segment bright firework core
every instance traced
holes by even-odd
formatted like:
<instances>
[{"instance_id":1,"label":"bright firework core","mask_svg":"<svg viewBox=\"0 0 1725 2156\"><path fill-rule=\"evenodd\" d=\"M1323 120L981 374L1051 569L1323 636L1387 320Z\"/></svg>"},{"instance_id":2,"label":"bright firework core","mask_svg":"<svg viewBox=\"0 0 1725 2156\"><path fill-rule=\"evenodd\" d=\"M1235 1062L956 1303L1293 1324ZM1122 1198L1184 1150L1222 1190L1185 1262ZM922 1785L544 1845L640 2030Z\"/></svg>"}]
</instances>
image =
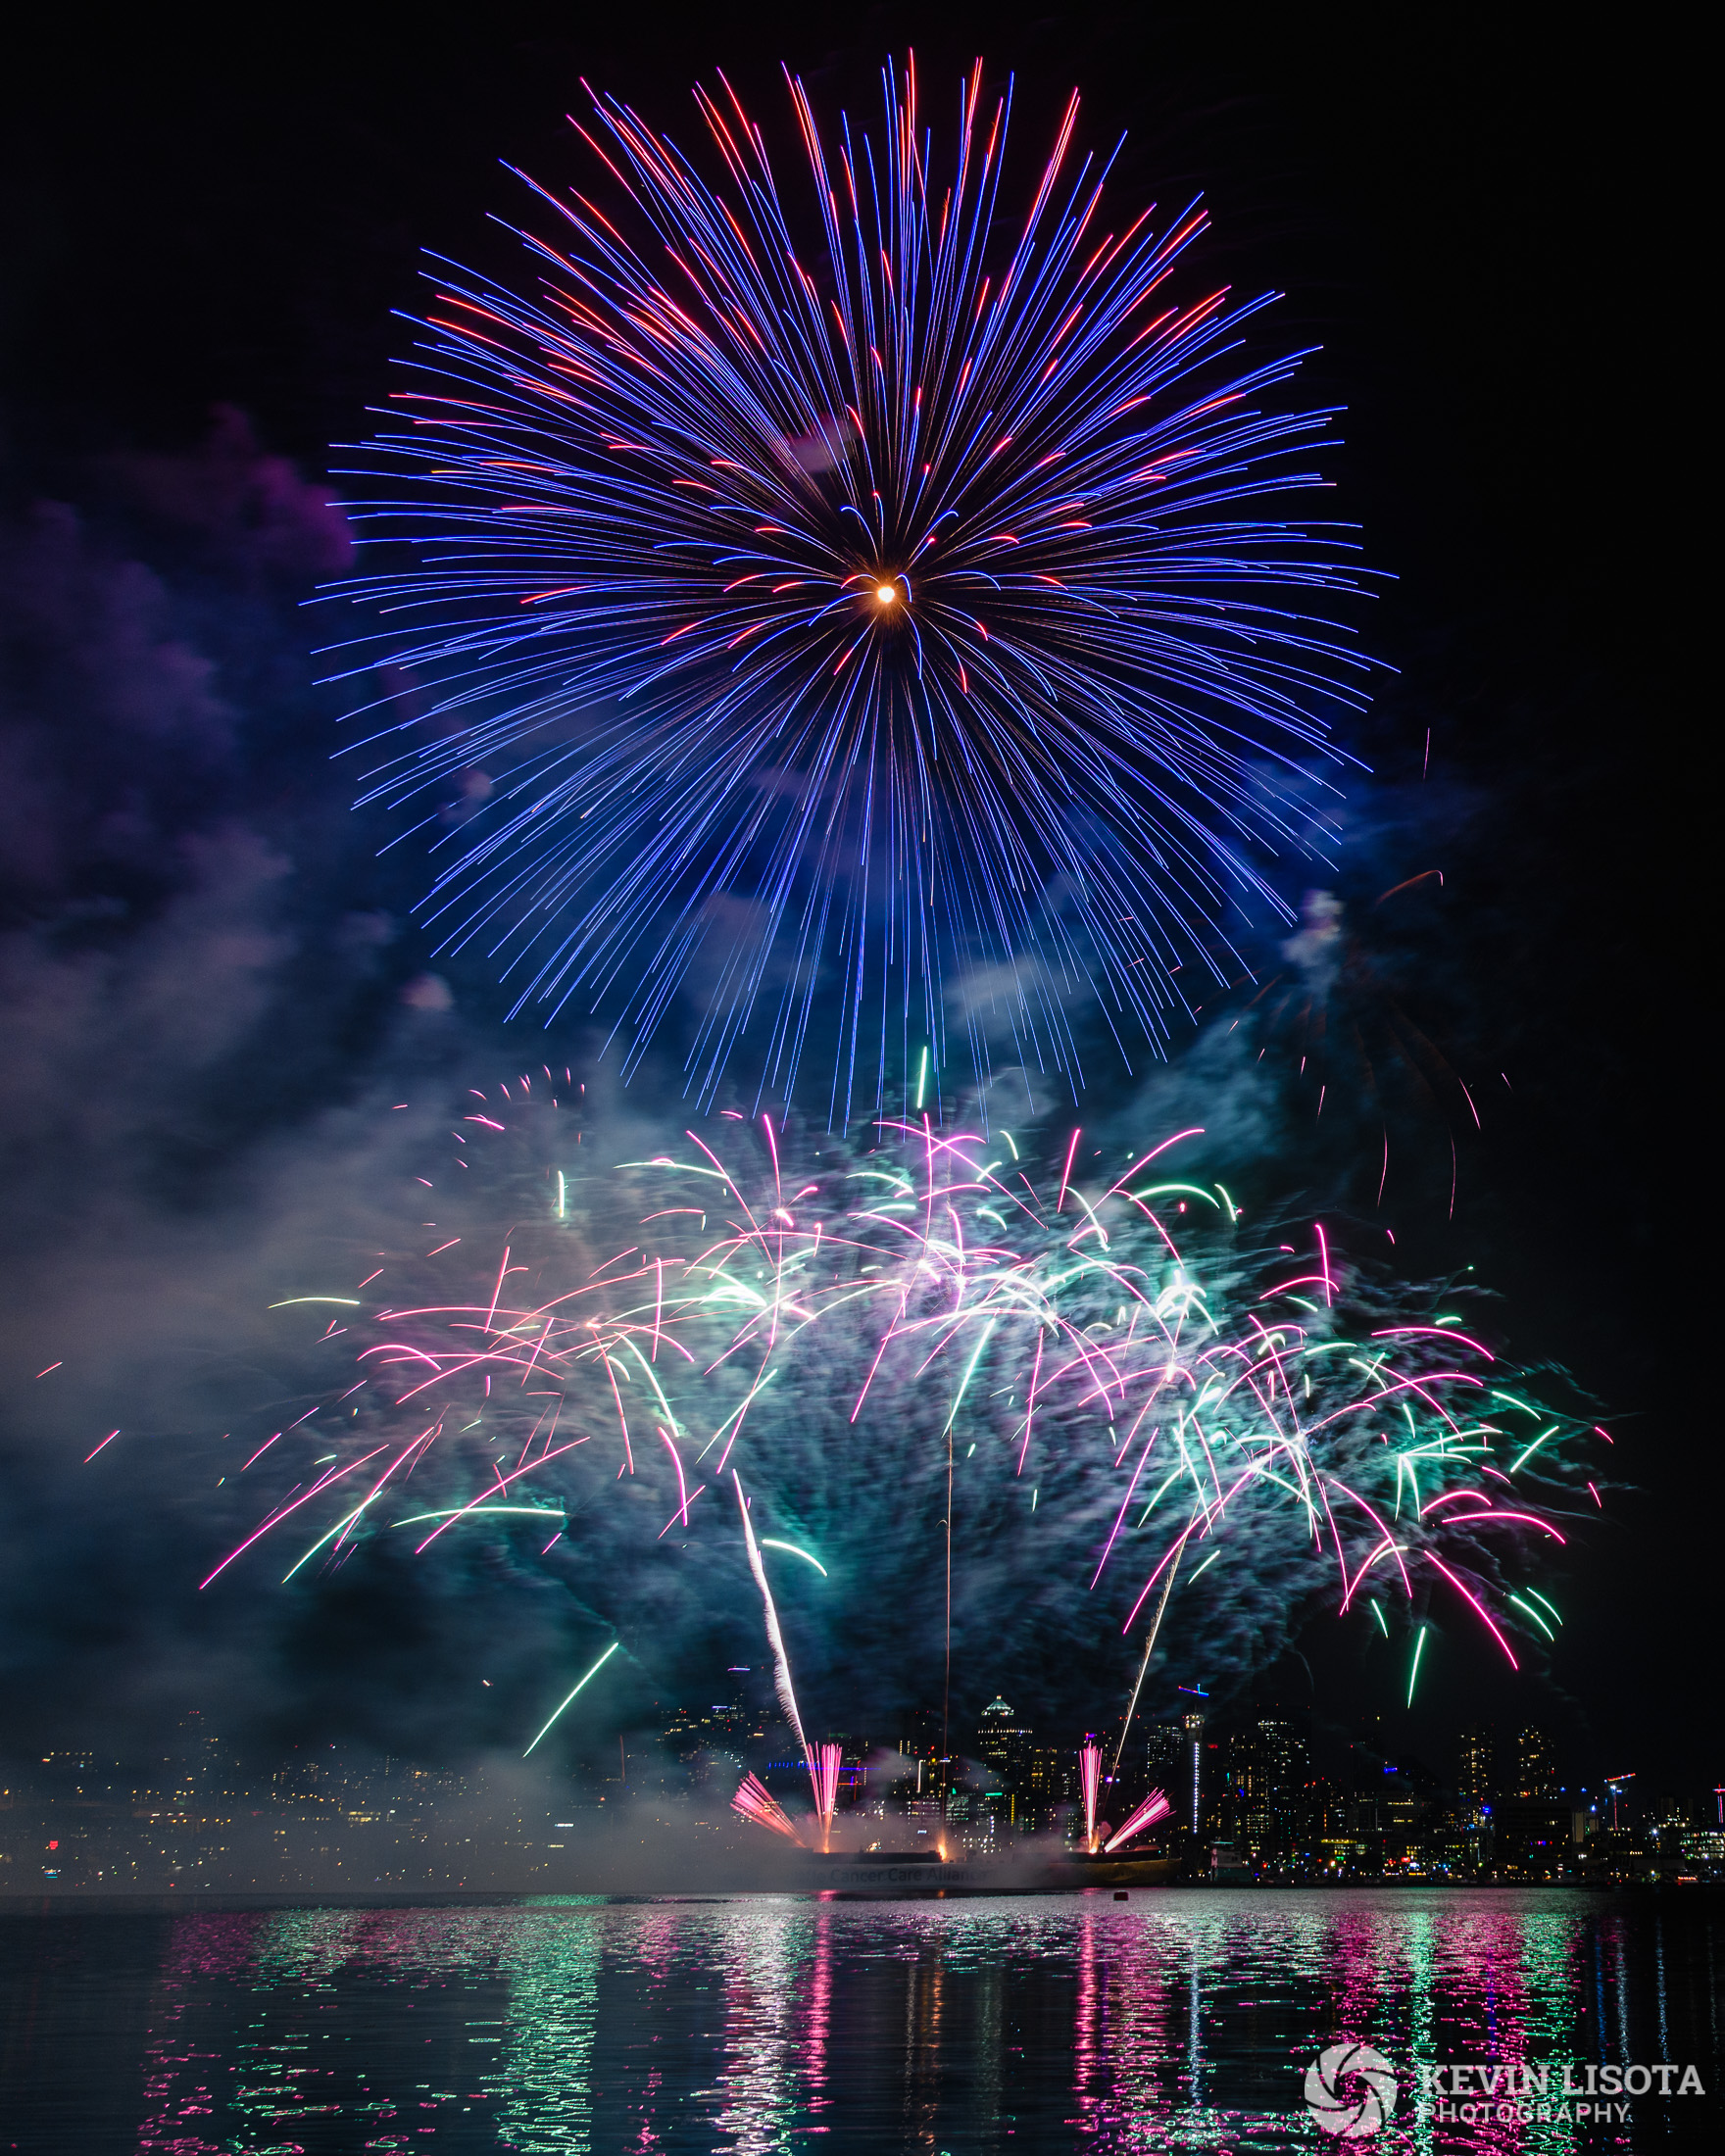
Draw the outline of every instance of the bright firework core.
<instances>
[{"instance_id":1,"label":"bright firework core","mask_svg":"<svg viewBox=\"0 0 1725 2156\"><path fill-rule=\"evenodd\" d=\"M386 491L354 509L378 568L347 589L389 612L353 670L386 656L422 685L425 743L406 751L390 705L363 798L404 807L482 767L496 783L439 862L428 909L447 950L481 937L525 1004L616 1014L626 1074L685 991L697 992L685 1060L691 1094L708 1102L748 1037L781 1096L817 1043L833 1125L880 1105L922 1040L939 1067L1077 1069L1076 1013L1099 1002L1116 1037L1160 1043L1187 1020L1191 984L1235 977L1234 927L1256 911L1290 917L1264 864L1331 853L1340 766L1327 728L1361 698L1362 667L1325 620L1335 596L1359 589L1347 528L1288 520L1288 497L1322 483L1308 459L1331 415L1285 404L1298 354L1239 357L1257 309L1187 269L1206 218L1105 199L1103 162L1079 146L1075 96L1041 171L1007 167L1007 103L985 99L981 69L957 89L955 126L924 128L913 70L885 72L883 131L824 128L801 82L788 84L800 147L781 196L764 134L724 90L696 96L710 138L699 163L622 104L601 97L585 137L602 155L603 207L578 190L539 189L520 290L441 268L418 370L398 394L409 426L376 444ZM859 553L901 568L845 573ZM871 592L886 636L856 618Z\"/></svg>"}]
</instances>

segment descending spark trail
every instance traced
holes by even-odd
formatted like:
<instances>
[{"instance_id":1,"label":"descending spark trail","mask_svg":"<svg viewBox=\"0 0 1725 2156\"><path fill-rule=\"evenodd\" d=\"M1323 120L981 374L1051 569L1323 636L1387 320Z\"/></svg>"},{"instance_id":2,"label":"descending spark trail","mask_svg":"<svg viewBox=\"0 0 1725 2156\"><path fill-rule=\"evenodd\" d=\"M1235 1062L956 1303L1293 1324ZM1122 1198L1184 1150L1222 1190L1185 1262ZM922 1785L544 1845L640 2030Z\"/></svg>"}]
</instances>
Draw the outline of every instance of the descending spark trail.
<instances>
[{"instance_id":1,"label":"descending spark trail","mask_svg":"<svg viewBox=\"0 0 1725 2156\"><path fill-rule=\"evenodd\" d=\"M270 1488L206 1583L230 1580L260 1541L310 1524L286 1583L298 1592L390 1535L443 1563L479 1542L512 1550L523 1577L550 1573L636 1652L668 1653L737 1602L738 1539L705 1498L729 1476L784 1710L823 1817L821 1767L789 1682L793 1648L807 1696L886 1681L912 1705L944 1681L949 1614L941 1548L952 1528L952 1672L963 1682L982 1654L1039 1683L1067 1684L1075 1658L1118 1657L1118 1699L1172 1681L1167 1655L1248 1675L1317 1603L1407 1635L1415 1683L1437 1605L1515 1661L1551 1642L1558 1615L1528 1571L1557 1548L1593 1422L1529 1394L1430 1292L1374 1282L1336 1242L1278 1225L1253 1243L1227 1194L1173 1172L1166 1145L1134 1149L1126 1175L1081 1167L1061 1132L1039 1183L1028 1147L935 1131L925 1119L803 1156L782 1132L724 1157L700 1139L583 1180L577 1227L549 1163L506 1177L509 1230L386 1265L348 1327L360 1372L245 1462ZM564 1155L557 1110L511 1100L485 1119L501 1160ZM786 1558L783 1607L766 1580L766 1550ZM541 1221L523 1220L518 1192L538 1186ZM478 1172L463 1187L483 1210L488 1184ZM630 1449L630 1422L664 1442Z\"/></svg>"},{"instance_id":2,"label":"descending spark trail","mask_svg":"<svg viewBox=\"0 0 1725 2156\"><path fill-rule=\"evenodd\" d=\"M1427 1628L1421 1625L1416 1632L1409 1672L1406 1699L1406 1706L1411 1707L1420 1662L1427 1637ZM1510 1595L1509 1600L1518 1601L1518 1597Z\"/></svg>"},{"instance_id":3,"label":"descending spark trail","mask_svg":"<svg viewBox=\"0 0 1725 2156\"><path fill-rule=\"evenodd\" d=\"M827 1115L883 1105L889 1061L909 1092L966 1060L983 1076L998 1055L1081 1082L1071 1011L1094 1004L1119 1042L1160 1044L1189 1008L1179 971L1228 976L1231 929L1253 909L1291 919L1263 864L1333 848L1333 714L1358 706L1363 667L1325 613L1360 584L1346 527L1287 520L1281 499L1322 485L1307 459L1334 415L1282 402L1304 353L1241 359L1262 306L1191 281L1204 211L1114 210L1104 201L1110 159L1079 150L1075 94L1021 215L1005 176L1010 97L985 102L981 63L961 86L944 162L921 119L914 66L884 71L884 133L824 135L802 81L786 77L806 171L782 195L762 134L728 85L696 93L715 178L624 105L601 97L578 133L597 159L598 197L537 186L530 282L518 289L439 262L419 354L394 403L408 424L374 444L386 491L351 513L376 568L343 589L389 619L340 662L354 675L388 658L418 684L418 719L383 705L362 800L420 804L440 864L427 906L447 949L487 949L525 1005L608 1012L632 1070L680 992L704 999L685 1071L704 1104L753 1025L764 1084L789 1097L824 998L835 999Z\"/></svg>"},{"instance_id":4,"label":"descending spark trail","mask_svg":"<svg viewBox=\"0 0 1725 2156\"><path fill-rule=\"evenodd\" d=\"M763 1599L767 1640L773 1660L775 1691L782 1711L808 1763L817 1814L824 1814L821 1766L805 1734L794 1691L789 1662L775 1605L749 1515L749 1507L737 1470L732 1471L750 1569Z\"/></svg>"},{"instance_id":5,"label":"descending spark trail","mask_svg":"<svg viewBox=\"0 0 1725 2156\"><path fill-rule=\"evenodd\" d=\"M529 1743L521 1756L528 1756L556 1724L566 1710L617 1650L621 1642L614 1642L583 1676Z\"/></svg>"},{"instance_id":6,"label":"descending spark trail","mask_svg":"<svg viewBox=\"0 0 1725 2156\"><path fill-rule=\"evenodd\" d=\"M760 1538L761 1549L773 1548L797 1556L826 1577L826 1568L810 1553L788 1543L771 1538Z\"/></svg>"}]
</instances>

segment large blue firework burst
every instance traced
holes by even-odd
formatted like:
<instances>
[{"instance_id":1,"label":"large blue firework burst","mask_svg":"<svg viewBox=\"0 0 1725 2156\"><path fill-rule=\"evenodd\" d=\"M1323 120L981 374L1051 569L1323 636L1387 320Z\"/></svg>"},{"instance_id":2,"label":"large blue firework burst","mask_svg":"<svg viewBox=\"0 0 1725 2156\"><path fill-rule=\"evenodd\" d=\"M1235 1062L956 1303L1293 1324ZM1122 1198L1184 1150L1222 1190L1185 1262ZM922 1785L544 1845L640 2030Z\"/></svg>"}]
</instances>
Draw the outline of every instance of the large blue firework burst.
<instances>
[{"instance_id":1,"label":"large blue firework burst","mask_svg":"<svg viewBox=\"0 0 1725 2156\"><path fill-rule=\"evenodd\" d=\"M1235 370L1256 302L1178 292L1175 273L1206 221L1199 208L1111 224L1103 208L1108 162L1075 152L1076 95L1021 219L1001 201L1010 92L987 106L980 66L960 88L956 158L940 174L911 70L885 72L886 130L824 143L803 84L788 80L809 169L794 198L777 187L764 139L728 87L696 96L724 174L714 183L625 106L600 98L584 137L603 167L599 199L537 189L550 233L521 233L540 270L530 294L438 265L439 296L383 452L406 490L354 511L382 564L348 591L388 610L383 644L419 698L412 720L391 710L364 800L423 801L440 866L426 906L450 949L482 944L526 1004L602 1014L631 1067L679 998L690 998L686 1079L708 1101L746 1039L755 1084L786 1095L817 1042L831 1118L879 1106L918 1059L982 1080L1012 1064L1081 1083L1076 1013L1099 1008L1124 1054L1160 1046L1190 1004L1183 982L1234 969L1231 935L1264 906L1286 913L1269 860L1326 853L1336 802L1327 728L1360 667L1304 609L1356 587L1345 529L1284 521L1272 497L1321 483L1301 462L1332 415L1273 408L1301 354Z\"/></svg>"}]
</instances>

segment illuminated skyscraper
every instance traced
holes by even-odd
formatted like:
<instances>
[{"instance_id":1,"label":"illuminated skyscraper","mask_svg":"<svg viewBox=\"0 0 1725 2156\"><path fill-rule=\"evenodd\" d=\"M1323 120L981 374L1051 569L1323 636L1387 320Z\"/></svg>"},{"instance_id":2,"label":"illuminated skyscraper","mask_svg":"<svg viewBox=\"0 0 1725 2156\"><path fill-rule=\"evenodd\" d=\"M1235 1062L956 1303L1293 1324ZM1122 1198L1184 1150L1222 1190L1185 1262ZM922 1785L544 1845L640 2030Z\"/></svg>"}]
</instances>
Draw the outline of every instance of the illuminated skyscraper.
<instances>
[{"instance_id":1,"label":"illuminated skyscraper","mask_svg":"<svg viewBox=\"0 0 1725 2156\"><path fill-rule=\"evenodd\" d=\"M1177 1814L1182 1809L1182 1795L1189 1774L1185 1733L1177 1721L1153 1725L1148 1734L1146 1757L1150 1786L1162 1789Z\"/></svg>"},{"instance_id":2,"label":"illuminated skyscraper","mask_svg":"<svg viewBox=\"0 0 1725 2156\"><path fill-rule=\"evenodd\" d=\"M1471 1805L1477 1807L1488 1802L1495 1784L1493 1734L1489 1725L1477 1722L1464 1727L1459 1734L1456 1784L1458 1793Z\"/></svg>"},{"instance_id":3,"label":"illuminated skyscraper","mask_svg":"<svg viewBox=\"0 0 1725 2156\"><path fill-rule=\"evenodd\" d=\"M1031 1746L1027 1756L1024 1794L1017 1807L1017 1817L1044 1831L1054 1825L1060 1809L1074 1794L1076 1780L1075 1755L1059 1748Z\"/></svg>"},{"instance_id":4,"label":"illuminated skyscraper","mask_svg":"<svg viewBox=\"0 0 1725 2156\"><path fill-rule=\"evenodd\" d=\"M1554 1753L1551 1739L1545 1731L1529 1726L1519 1731L1515 1740L1516 1760L1514 1793L1522 1799L1555 1799L1558 1793Z\"/></svg>"},{"instance_id":5,"label":"illuminated skyscraper","mask_svg":"<svg viewBox=\"0 0 1725 2156\"><path fill-rule=\"evenodd\" d=\"M1234 1739L1229 1751L1238 1796L1234 1832L1254 1849L1293 1840L1310 1778L1309 1743L1304 1733L1288 1718L1274 1712L1262 1715Z\"/></svg>"},{"instance_id":6,"label":"illuminated skyscraper","mask_svg":"<svg viewBox=\"0 0 1725 2156\"><path fill-rule=\"evenodd\" d=\"M1020 1725L1011 1707L998 1695L982 1713L978 1730L978 1755L995 1782L1010 1793L1023 1793L1029 1769L1029 1759L1034 1732Z\"/></svg>"},{"instance_id":7,"label":"illuminated skyscraper","mask_svg":"<svg viewBox=\"0 0 1725 2156\"><path fill-rule=\"evenodd\" d=\"M984 1800L989 1810L998 1818L1012 1822L1027 1820L1040 1807L1031 1800L1033 1731L1020 1725L1011 1707L998 1695L982 1713L978 1729L977 1753L986 1771Z\"/></svg>"},{"instance_id":8,"label":"illuminated skyscraper","mask_svg":"<svg viewBox=\"0 0 1725 2156\"><path fill-rule=\"evenodd\" d=\"M1201 1711L1192 1710L1182 1716L1180 1725L1187 1756L1188 1787L1179 1793L1184 1800L1185 1824L1195 1836L1199 1830L1202 1788L1202 1764L1205 1719ZM1170 1789L1168 1794L1172 1797L1176 1794Z\"/></svg>"}]
</instances>

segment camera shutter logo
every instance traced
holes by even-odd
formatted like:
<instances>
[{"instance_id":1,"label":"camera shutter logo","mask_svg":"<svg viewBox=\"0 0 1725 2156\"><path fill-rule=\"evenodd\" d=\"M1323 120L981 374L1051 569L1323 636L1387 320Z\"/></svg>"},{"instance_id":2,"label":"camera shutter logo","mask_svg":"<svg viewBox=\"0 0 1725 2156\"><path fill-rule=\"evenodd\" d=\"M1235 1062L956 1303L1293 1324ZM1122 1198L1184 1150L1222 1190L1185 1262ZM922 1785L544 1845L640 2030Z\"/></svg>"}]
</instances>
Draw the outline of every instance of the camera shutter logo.
<instances>
[{"instance_id":1,"label":"camera shutter logo","mask_svg":"<svg viewBox=\"0 0 1725 2156\"><path fill-rule=\"evenodd\" d=\"M1394 2113L1399 2084L1390 2063L1376 2050L1364 2044L1347 2042L1327 2047L1306 2072L1305 2096L1318 2126L1325 2132L1350 2139L1363 2138L1376 2132Z\"/></svg>"}]
</instances>

